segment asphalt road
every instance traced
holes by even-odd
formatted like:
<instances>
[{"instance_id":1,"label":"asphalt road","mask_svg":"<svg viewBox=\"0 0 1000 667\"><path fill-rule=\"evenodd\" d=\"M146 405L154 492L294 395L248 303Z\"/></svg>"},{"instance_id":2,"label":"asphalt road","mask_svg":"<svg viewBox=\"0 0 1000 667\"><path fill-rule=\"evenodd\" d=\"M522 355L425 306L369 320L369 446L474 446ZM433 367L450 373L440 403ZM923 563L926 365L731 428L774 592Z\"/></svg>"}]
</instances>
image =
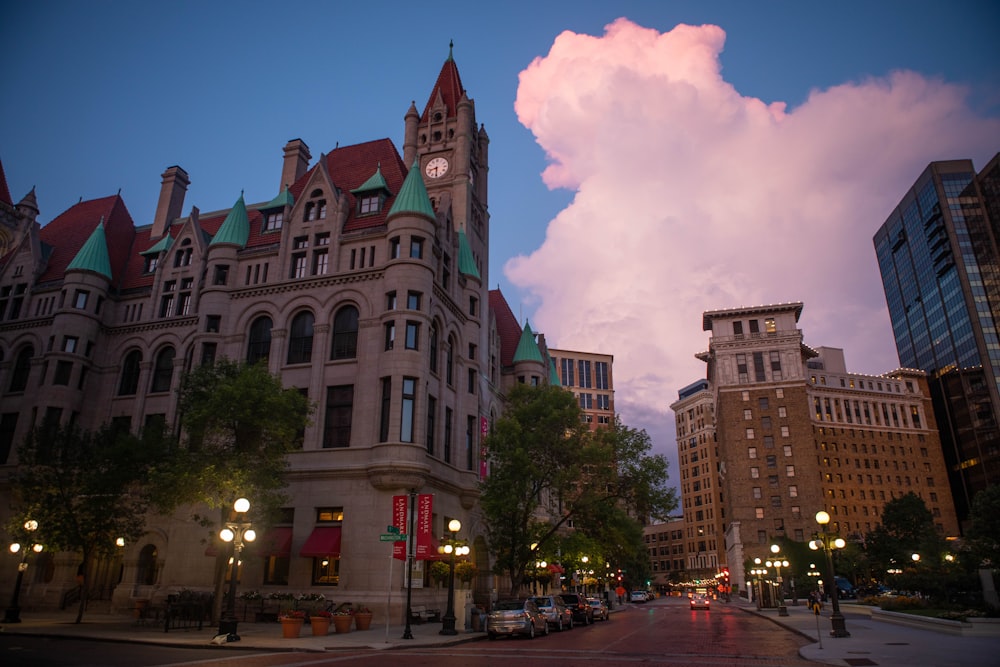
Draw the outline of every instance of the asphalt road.
<instances>
[{"instance_id":1,"label":"asphalt road","mask_svg":"<svg viewBox=\"0 0 1000 667\"><path fill-rule=\"evenodd\" d=\"M797 667L816 664L798 658L798 648L808 640L768 620L717 602L710 612L689 610L685 599L667 598L644 604L631 604L607 621L530 640L524 638L475 641L448 647L390 650L357 650L327 653L240 651L227 651L224 657L212 649L167 647L70 639L53 639L0 635L0 663L6 667L164 667L293 667L343 666L348 667L432 667L503 666L599 665L609 667L643 664L665 667L755 667L772 666Z\"/></svg>"}]
</instances>

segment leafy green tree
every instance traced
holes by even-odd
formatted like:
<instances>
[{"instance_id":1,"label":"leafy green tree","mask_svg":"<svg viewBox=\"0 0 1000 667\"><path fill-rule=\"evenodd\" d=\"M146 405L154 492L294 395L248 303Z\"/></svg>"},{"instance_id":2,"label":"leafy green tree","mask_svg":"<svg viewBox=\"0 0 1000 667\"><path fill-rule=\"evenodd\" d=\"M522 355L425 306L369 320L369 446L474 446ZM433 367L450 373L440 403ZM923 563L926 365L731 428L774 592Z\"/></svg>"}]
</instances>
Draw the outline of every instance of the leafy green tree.
<instances>
[{"instance_id":1,"label":"leafy green tree","mask_svg":"<svg viewBox=\"0 0 1000 667\"><path fill-rule=\"evenodd\" d=\"M881 524L867 534L865 541L867 554L872 567L880 578L890 569L913 569L941 563L946 549L945 541L937 532L931 512L920 497L912 492L886 503L882 511ZM928 581L923 587L927 593L932 582ZM919 554L919 562L912 559L913 554ZM908 577L909 582L914 577Z\"/></svg>"},{"instance_id":2,"label":"leafy green tree","mask_svg":"<svg viewBox=\"0 0 1000 667\"><path fill-rule=\"evenodd\" d=\"M37 534L32 536L50 550L77 553L81 556L80 573L85 576L92 561L99 556L113 554L117 537L132 541L139 538L144 530L147 513L152 507L152 488L148 483L150 473L169 451L159 432L147 434L143 439L106 427L90 434L72 425L64 426L50 420L30 432L17 451L18 465L10 480L17 522L32 519L38 522ZM75 623L80 623L87 605L87 581L81 581L81 594Z\"/></svg>"},{"instance_id":3,"label":"leafy green tree","mask_svg":"<svg viewBox=\"0 0 1000 667\"><path fill-rule=\"evenodd\" d=\"M996 567L1000 561L1000 495L1000 485L992 485L977 493L972 502L969 517L970 522L965 537L965 544L974 567Z\"/></svg>"},{"instance_id":4,"label":"leafy green tree","mask_svg":"<svg viewBox=\"0 0 1000 667\"><path fill-rule=\"evenodd\" d=\"M518 385L509 393L503 416L485 442L492 463L490 476L483 482L481 499L492 553L496 559L496 571L510 576L513 595L521 586L527 566L539 559L539 554L556 552L555 544L570 519L579 531L597 543L608 562L629 563L635 571L648 567L640 519L665 516L676 507L675 491L666 487L668 465L664 456L650 454L651 443L647 433L626 427L618 419L613 427L591 432L581 420L581 412L573 394L560 387Z\"/></svg>"},{"instance_id":5,"label":"leafy green tree","mask_svg":"<svg viewBox=\"0 0 1000 667\"><path fill-rule=\"evenodd\" d=\"M172 509L182 504L195 503L219 510L219 522L226 521L235 498L246 497L251 501L251 518L264 527L272 520L285 502L287 454L301 444L301 435L307 424L312 408L305 396L296 389L283 387L279 378L269 373L263 364L254 365L223 359L214 364L197 367L182 378L178 406L181 417L182 443L168 463L158 471L157 488L163 492L156 500L163 508ZM213 532L213 541L217 545L215 615L219 613L229 550ZM215 524L209 517L197 516L198 521L207 526Z\"/></svg>"}]
</instances>

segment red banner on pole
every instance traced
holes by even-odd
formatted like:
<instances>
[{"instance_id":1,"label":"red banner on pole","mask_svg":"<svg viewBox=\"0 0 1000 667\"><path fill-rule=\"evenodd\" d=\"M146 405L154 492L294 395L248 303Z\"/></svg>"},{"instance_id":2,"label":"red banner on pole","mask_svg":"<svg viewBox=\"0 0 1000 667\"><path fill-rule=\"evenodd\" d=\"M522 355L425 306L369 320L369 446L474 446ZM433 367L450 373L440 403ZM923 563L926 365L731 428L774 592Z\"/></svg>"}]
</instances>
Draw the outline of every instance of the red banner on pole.
<instances>
[{"instance_id":1,"label":"red banner on pole","mask_svg":"<svg viewBox=\"0 0 1000 667\"><path fill-rule=\"evenodd\" d=\"M407 518L408 514L408 497L405 495L393 495L392 524L394 527L398 528L400 533L406 535L408 526ZM406 560L406 541L398 541L393 543L393 559Z\"/></svg>"},{"instance_id":2,"label":"red banner on pole","mask_svg":"<svg viewBox=\"0 0 1000 667\"><path fill-rule=\"evenodd\" d=\"M416 560L426 560L434 555L433 550L432 520L433 516L432 512L433 498L433 494L420 494L417 498L416 536L416 549L415 556Z\"/></svg>"},{"instance_id":3,"label":"red banner on pole","mask_svg":"<svg viewBox=\"0 0 1000 667\"><path fill-rule=\"evenodd\" d=\"M487 417L480 417L480 444L480 479L483 480L487 477L487 449L485 442L489 429L489 423Z\"/></svg>"}]
</instances>

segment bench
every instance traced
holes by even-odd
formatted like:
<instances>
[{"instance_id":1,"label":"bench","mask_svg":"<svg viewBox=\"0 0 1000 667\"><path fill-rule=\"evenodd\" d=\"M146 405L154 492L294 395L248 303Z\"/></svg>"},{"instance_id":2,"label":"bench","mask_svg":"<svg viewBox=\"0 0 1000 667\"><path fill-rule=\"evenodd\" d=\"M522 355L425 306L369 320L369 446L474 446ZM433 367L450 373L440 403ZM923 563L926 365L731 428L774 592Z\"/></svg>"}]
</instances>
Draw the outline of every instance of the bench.
<instances>
[{"instance_id":1,"label":"bench","mask_svg":"<svg viewBox=\"0 0 1000 667\"><path fill-rule=\"evenodd\" d=\"M427 622L439 622L441 619L441 612L437 609L428 609L424 606L411 606L410 621L420 624Z\"/></svg>"}]
</instances>

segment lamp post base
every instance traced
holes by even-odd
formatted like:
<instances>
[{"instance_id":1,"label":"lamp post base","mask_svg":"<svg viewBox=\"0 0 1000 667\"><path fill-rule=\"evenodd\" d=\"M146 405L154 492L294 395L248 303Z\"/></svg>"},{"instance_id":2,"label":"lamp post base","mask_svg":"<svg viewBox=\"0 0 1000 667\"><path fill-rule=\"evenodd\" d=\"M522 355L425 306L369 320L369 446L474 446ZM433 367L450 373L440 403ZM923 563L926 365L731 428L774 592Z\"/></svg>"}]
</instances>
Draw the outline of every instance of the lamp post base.
<instances>
[{"instance_id":1,"label":"lamp post base","mask_svg":"<svg viewBox=\"0 0 1000 667\"><path fill-rule=\"evenodd\" d=\"M13 607L9 607L5 610L5 614L2 621L4 623L20 623L21 621L19 614L20 614L20 607L14 606Z\"/></svg>"},{"instance_id":2,"label":"lamp post base","mask_svg":"<svg viewBox=\"0 0 1000 667\"><path fill-rule=\"evenodd\" d=\"M457 635L458 633L455 627L456 619L454 615L445 615L442 619L442 628L439 632L440 635Z\"/></svg>"},{"instance_id":3,"label":"lamp post base","mask_svg":"<svg viewBox=\"0 0 1000 667\"><path fill-rule=\"evenodd\" d=\"M234 635L238 638L237 630L238 624L238 620L234 617L222 617L219 622L218 634Z\"/></svg>"},{"instance_id":4,"label":"lamp post base","mask_svg":"<svg viewBox=\"0 0 1000 667\"><path fill-rule=\"evenodd\" d=\"M851 637L850 633L846 630L845 619L839 612L833 614L831 617L832 628L830 632L830 637L840 638Z\"/></svg>"},{"instance_id":5,"label":"lamp post base","mask_svg":"<svg viewBox=\"0 0 1000 667\"><path fill-rule=\"evenodd\" d=\"M781 616L789 616L789 614L786 606L783 602L778 608L778 615Z\"/></svg>"}]
</instances>

